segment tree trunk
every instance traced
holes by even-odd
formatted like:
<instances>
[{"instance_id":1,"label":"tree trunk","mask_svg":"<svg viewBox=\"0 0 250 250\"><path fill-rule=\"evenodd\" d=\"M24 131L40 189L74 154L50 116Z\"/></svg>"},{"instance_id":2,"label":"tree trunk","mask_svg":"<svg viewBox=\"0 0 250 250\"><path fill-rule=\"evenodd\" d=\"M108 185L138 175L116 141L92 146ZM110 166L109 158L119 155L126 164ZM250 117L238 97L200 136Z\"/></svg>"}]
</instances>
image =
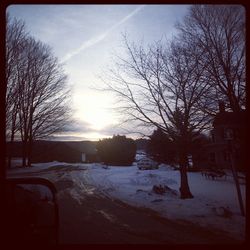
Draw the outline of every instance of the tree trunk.
<instances>
[{"instance_id":1,"label":"tree trunk","mask_svg":"<svg viewBox=\"0 0 250 250\"><path fill-rule=\"evenodd\" d=\"M28 165L26 165L27 151L27 141L23 141L23 145L22 152L23 150L22 155L22 167L26 167Z\"/></svg>"},{"instance_id":2,"label":"tree trunk","mask_svg":"<svg viewBox=\"0 0 250 250\"><path fill-rule=\"evenodd\" d=\"M13 145L15 135L16 125L16 116L17 112L16 111L12 111L14 112L14 115L12 117L12 121L11 136L9 147L8 158L8 167L10 170L11 166L11 161L12 157Z\"/></svg>"},{"instance_id":3,"label":"tree trunk","mask_svg":"<svg viewBox=\"0 0 250 250\"><path fill-rule=\"evenodd\" d=\"M8 160L8 164L7 168L10 169L11 167L11 162L12 156L11 156L9 151Z\"/></svg>"},{"instance_id":4,"label":"tree trunk","mask_svg":"<svg viewBox=\"0 0 250 250\"><path fill-rule=\"evenodd\" d=\"M182 199L189 199L194 197L190 191L188 182L187 171L188 158L187 155L183 154L180 157L180 170L181 184L179 190L180 190L181 198Z\"/></svg>"},{"instance_id":5,"label":"tree trunk","mask_svg":"<svg viewBox=\"0 0 250 250\"><path fill-rule=\"evenodd\" d=\"M27 155L28 161L27 166L30 167L31 167L31 162L32 148L32 144L33 142L31 138L28 142L28 146Z\"/></svg>"},{"instance_id":6,"label":"tree trunk","mask_svg":"<svg viewBox=\"0 0 250 250\"><path fill-rule=\"evenodd\" d=\"M8 169L12 168L11 167L12 152L13 146L13 141L11 140L9 144L8 153Z\"/></svg>"},{"instance_id":7,"label":"tree trunk","mask_svg":"<svg viewBox=\"0 0 250 250\"><path fill-rule=\"evenodd\" d=\"M29 133L27 144L27 153L28 163L28 167L31 167L31 156L32 150L33 138L32 123L33 119L33 115L34 109L32 104L30 107L29 114L30 112L30 114L28 126L28 135ZM33 101L32 102L33 104Z\"/></svg>"}]
</instances>

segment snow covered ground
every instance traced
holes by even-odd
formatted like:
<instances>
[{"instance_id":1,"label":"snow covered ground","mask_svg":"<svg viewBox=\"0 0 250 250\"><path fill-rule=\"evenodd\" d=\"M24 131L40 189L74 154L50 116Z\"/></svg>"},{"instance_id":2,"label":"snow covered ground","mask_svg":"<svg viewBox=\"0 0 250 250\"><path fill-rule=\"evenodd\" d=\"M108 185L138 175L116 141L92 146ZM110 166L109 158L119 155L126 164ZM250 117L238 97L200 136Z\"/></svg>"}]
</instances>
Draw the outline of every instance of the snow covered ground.
<instances>
[{"instance_id":1,"label":"snow covered ground","mask_svg":"<svg viewBox=\"0 0 250 250\"><path fill-rule=\"evenodd\" d=\"M177 220L184 220L193 222L205 227L221 230L229 233L230 235L239 239L244 239L245 233L245 218L241 216L239 207L236 189L234 185L232 177L228 176L226 180L224 178L216 180L206 179L199 173L188 173L190 189L195 198L183 200L179 198L179 192L180 178L179 171L173 171L170 167L163 165L157 170L138 170L136 166L126 167L111 167L104 169L97 165L92 165L89 172L91 176L92 182L110 196L120 199L132 205L147 207L155 210L165 217ZM161 184L166 185L177 192L177 196L174 192L170 192L163 195L155 194L152 190L152 186ZM242 194L245 202L245 185L241 185Z\"/></svg>"},{"instance_id":2,"label":"snow covered ground","mask_svg":"<svg viewBox=\"0 0 250 250\"><path fill-rule=\"evenodd\" d=\"M80 200L82 194L78 191L82 185L83 173L86 179L93 187L92 193L96 189L102 191L105 195L116 198L135 206L151 208L163 216L171 219L183 221L188 221L210 229L223 231L237 239L245 239L245 218L241 216L238 201L236 189L232 177L230 176L216 180L206 179L199 173L188 173L190 189L195 198L183 200L179 198L179 188L180 180L179 171L174 171L171 167L162 164L159 169L151 170L139 170L136 165L125 167L114 167L110 166L106 167L100 164L70 164L55 162L51 163L46 163L34 164L34 167L25 169L18 168L10 170L10 174L16 174L42 171L46 169L54 169L58 166L67 168L73 166L87 171L71 171L67 178L71 178L75 184L76 190L72 190L72 196L74 193L74 198ZM162 195L154 193L152 189L154 185L166 185L171 188L174 192L168 192ZM245 203L245 185L241 183L241 190Z\"/></svg>"}]
</instances>

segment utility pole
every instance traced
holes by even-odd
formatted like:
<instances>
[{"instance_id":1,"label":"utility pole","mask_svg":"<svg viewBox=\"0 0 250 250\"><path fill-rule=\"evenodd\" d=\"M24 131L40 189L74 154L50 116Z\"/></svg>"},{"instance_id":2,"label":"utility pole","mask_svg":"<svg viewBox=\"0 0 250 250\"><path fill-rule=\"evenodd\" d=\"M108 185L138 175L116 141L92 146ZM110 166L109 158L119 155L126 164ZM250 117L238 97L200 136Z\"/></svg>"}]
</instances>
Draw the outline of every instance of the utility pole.
<instances>
[{"instance_id":1,"label":"utility pole","mask_svg":"<svg viewBox=\"0 0 250 250\"><path fill-rule=\"evenodd\" d=\"M233 145L232 144L233 136L232 129L227 129L226 132L226 139L228 143L228 149L229 153L230 165L232 172L236 188L238 197L239 205L240 205L241 215L244 216L245 216L244 206L242 197L239 183L238 176L237 172L235 168L234 153Z\"/></svg>"}]
</instances>

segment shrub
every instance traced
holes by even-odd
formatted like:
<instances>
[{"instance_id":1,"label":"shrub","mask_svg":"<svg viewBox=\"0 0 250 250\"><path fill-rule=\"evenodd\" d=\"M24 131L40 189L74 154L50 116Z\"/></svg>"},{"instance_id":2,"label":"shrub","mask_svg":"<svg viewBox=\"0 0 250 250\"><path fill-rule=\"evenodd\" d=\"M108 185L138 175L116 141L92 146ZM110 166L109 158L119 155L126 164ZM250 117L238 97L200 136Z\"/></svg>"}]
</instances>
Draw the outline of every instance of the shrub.
<instances>
[{"instance_id":1,"label":"shrub","mask_svg":"<svg viewBox=\"0 0 250 250\"><path fill-rule=\"evenodd\" d=\"M114 165L127 166L132 164L135 158L136 150L136 144L133 139L127 138L124 136L116 135L118 136L113 136L112 138L100 140L97 144L98 157L99 156L101 161L105 163L107 165Z\"/></svg>"}]
</instances>

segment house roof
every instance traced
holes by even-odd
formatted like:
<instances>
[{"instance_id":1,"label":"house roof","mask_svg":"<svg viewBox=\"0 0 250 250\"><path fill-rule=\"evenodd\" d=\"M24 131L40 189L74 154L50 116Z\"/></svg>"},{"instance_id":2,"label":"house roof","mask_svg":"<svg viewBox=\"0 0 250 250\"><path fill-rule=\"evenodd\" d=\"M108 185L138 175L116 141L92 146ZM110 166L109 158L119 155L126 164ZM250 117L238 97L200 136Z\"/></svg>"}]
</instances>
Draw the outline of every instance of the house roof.
<instances>
[{"instance_id":1,"label":"house roof","mask_svg":"<svg viewBox=\"0 0 250 250\"><path fill-rule=\"evenodd\" d=\"M231 112L223 111L225 112L219 112L215 117L213 122L213 126L220 125L243 125L243 127L246 123L246 111L244 110L239 113Z\"/></svg>"}]
</instances>

